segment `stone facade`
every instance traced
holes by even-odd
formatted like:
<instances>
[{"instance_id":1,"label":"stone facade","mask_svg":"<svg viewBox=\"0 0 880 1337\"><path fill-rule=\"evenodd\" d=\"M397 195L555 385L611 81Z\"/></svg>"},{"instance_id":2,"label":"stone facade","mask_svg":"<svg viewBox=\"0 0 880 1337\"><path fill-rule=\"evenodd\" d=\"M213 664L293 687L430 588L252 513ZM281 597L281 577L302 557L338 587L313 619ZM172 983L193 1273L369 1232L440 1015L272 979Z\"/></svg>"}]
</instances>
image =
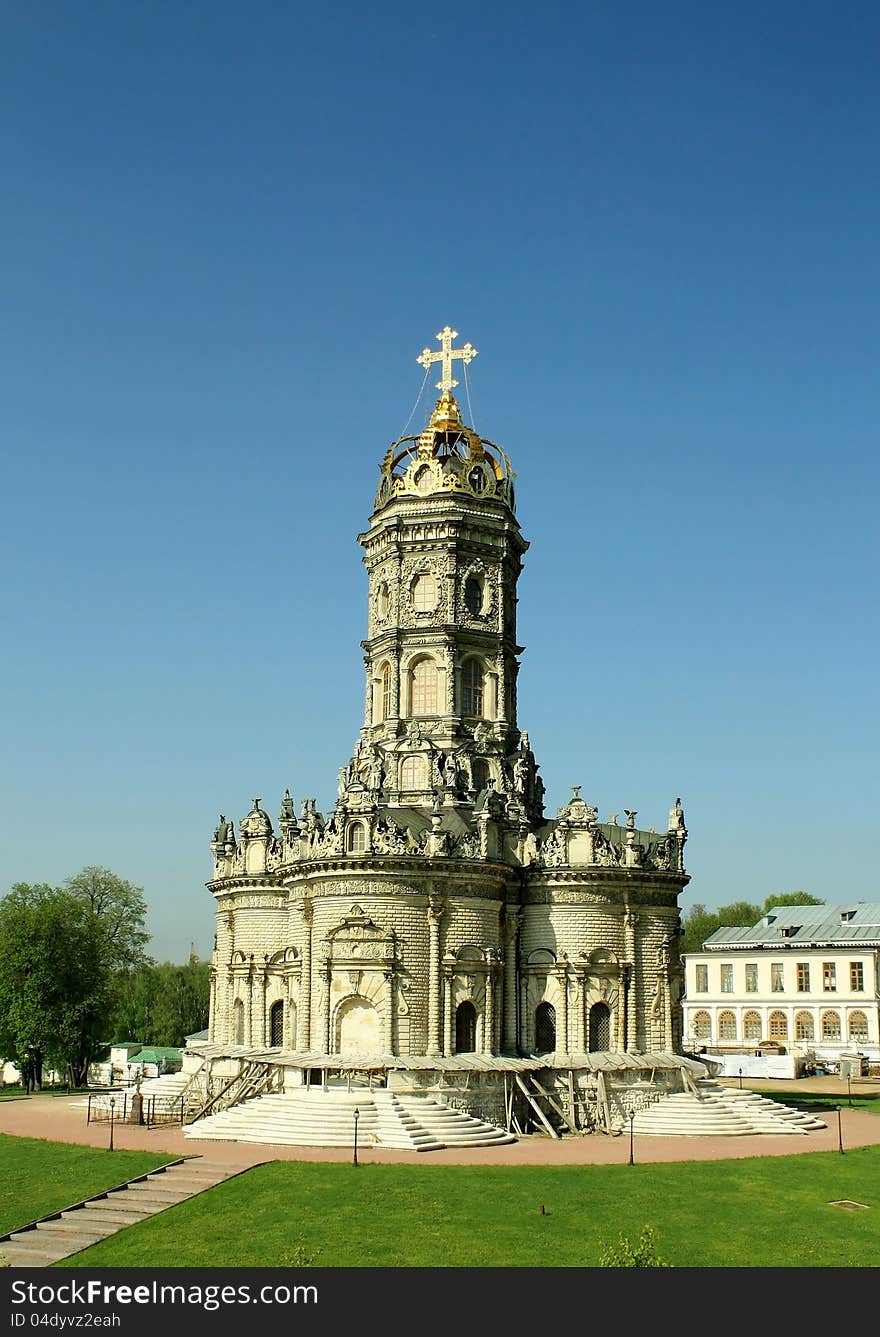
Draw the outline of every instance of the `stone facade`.
<instances>
[{"instance_id":1,"label":"stone facade","mask_svg":"<svg viewBox=\"0 0 880 1337\"><path fill-rule=\"evenodd\" d=\"M526 549L514 510L514 474L505 450L467 428L449 388L444 388L425 432L395 442L384 457L369 527L360 537L368 579L364 722L350 759L338 772L336 807L324 815L310 798L283 797L276 825L256 800L237 828L222 815L211 842L217 911L209 1038L215 1044L274 1047L291 1053L426 1056L680 1052L682 1039L679 895L689 879L682 860L687 831L678 799L663 831L637 829L634 811L604 823L576 787L554 819L544 815L544 786L530 741L517 720L516 589Z\"/></svg>"}]
</instances>

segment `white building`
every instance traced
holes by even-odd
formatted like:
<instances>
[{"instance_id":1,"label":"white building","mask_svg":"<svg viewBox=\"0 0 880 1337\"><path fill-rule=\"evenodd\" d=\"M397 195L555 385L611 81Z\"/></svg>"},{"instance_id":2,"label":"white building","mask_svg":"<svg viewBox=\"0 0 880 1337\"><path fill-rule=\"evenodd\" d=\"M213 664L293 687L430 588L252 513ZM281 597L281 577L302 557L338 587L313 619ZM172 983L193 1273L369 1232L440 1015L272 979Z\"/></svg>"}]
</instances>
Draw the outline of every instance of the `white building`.
<instances>
[{"instance_id":1,"label":"white building","mask_svg":"<svg viewBox=\"0 0 880 1337\"><path fill-rule=\"evenodd\" d=\"M812 1051L820 1061L836 1062L842 1054L860 1052L872 1063L880 1062L880 902L856 902L840 906L774 906L751 928L720 928L705 941L702 951L685 955L684 1032L689 1046L712 1053L757 1053L761 1047L778 1046L781 1052Z\"/></svg>"}]
</instances>

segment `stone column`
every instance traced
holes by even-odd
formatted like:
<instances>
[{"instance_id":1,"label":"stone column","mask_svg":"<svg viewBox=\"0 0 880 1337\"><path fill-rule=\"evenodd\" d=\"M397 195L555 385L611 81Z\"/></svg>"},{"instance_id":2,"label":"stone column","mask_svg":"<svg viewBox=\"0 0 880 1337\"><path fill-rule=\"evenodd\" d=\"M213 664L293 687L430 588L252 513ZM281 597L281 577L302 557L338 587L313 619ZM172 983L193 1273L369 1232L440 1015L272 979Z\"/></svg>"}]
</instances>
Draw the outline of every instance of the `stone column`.
<instances>
[{"instance_id":1,"label":"stone column","mask_svg":"<svg viewBox=\"0 0 880 1337\"><path fill-rule=\"evenodd\" d=\"M557 1029L555 1052L563 1054L569 1053L568 1026L568 971L567 964L563 964L557 971L556 975L560 993L561 1004L559 1022Z\"/></svg>"},{"instance_id":2,"label":"stone column","mask_svg":"<svg viewBox=\"0 0 880 1337\"><path fill-rule=\"evenodd\" d=\"M290 1050L294 1048L296 1043L296 1038L291 1025L291 1016L293 1004L293 992L294 982L292 974L288 974L284 982L285 1001L282 1045L285 1050Z\"/></svg>"},{"instance_id":3,"label":"stone column","mask_svg":"<svg viewBox=\"0 0 880 1337\"><path fill-rule=\"evenodd\" d=\"M452 645L447 645L443 651L443 662L446 679L444 694L444 713L447 717L457 713L455 704L458 669L457 659L453 655Z\"/></svg>"},{"instance_id":4,"label":"stone column","mask_svg":"<svg viewBox=\"0 0 880 1337\"><path fill-rule=\"evenodd\" d=\"M312 931L313 907L310 900L305 899L296 906L303 918L303 942L301 960L301 965L297 1047L298 1051L308 1051L311 1046L311 988L312 966Z\"/></svg>"},{"instance_id":5,"label":"stone column","mask_svg":"<svg viewBox=\"0 0 880 1337\"><path fill-rule=\"evenodd\" d=\"M454 1051L454 1020L452 1002L452 970L450 966L444 966L443 971L444 1012L442 1032L444 1038L442 1052L447 1056L452 1055Z\"/></svg>"},{"instance_id":6,"label":"stone column","mask_svg":"<svg viewBox=\"0 0 880 1337\"><path fill-rule=\"evenodd\" d=\"M233 1044L237 1042L235 1030L235 977L230 967L227 977L225 1026L227 1043Z\"/></svg>"},{"instance_id":7,"label":"stone column","mask_svg":"<svg viewBox=\"0 0 880 1337\"><path fill-rule=\"evenodd\" d=\"M521 982L521 1004L519 1020L518 1048L523 1052L528 1052L532 1020L528 1013L528 976L523 975Z\"/></svg>"},{"instance_id":8,"label":"stone column","mask_svg":"<svg viewBox=\"0 0 880 1337\"><path fill-rule=\"evenodd\" d=\"M212 968L210 975L209 1029L208 1040L213 1042L215 1038L217 997L216 976L216 970Z\"/></svg>"},{"instance_id":9,"label":"stone column","mask_svg":"<svg viewBox=\"0 0 880 1337\"><path fill-rule=\"evenodd\" d=\"M393 969L389 969L384 972L384 978L385 984L384 993L383 1042L387 1054L395 1053L393 1039L394 1032L395 992L395 973Z\"/></svg>"},{"instance_id":10,"label":"stone column","mask_svg":"<svg viewBox=\"0 0 880 1337\"><path fill-rule=\"evenodd\" d=\"M575 1008L572 1041L572 1052L579 1053L585 1052L586 1046L584 1034L584 974L579 970L574 976L575 990L574 994ZM609 1035L609 1045L612 1039Z\"/></svg>"},{"instance_id":11,"label":"stone column","mask_svg":"<svg viewBox=\"0 0 880 1337\"><path fill-rule=\"evenodd\" d=\"M504 946L504 989L503 1012L503 1035L502 1048L506 1053L514 1054L518 1051L517 1036L517 995L516 991L517 937L523 914L514 907L506 907L503 913L502 931Z\"/></svg>"},{"instance_id":12,"label":"stone column","mask_svg":"<svg viewBox=\"0 0 880 1337\"><path fill-rule=\"evenodd\" d=\"M259 1039L258 1043L262 1046L266 1046L270 1038L268 1034L266 1005L268 984L268 968L265 964L261 974L260 984L259 1017Z\"/></svg>"},{"instance_id":13,"label":"stone column","mask_svg":"<svg viewBox=\"0 0 880 1337\"><path fill-rule=\"evenodd\" d=\"M440 968L440 929L445 907L445 903L442 897L430 896L428 908L429 948L428 1030L427 1045L427 1054L438 1056L441 1052L440 1015L441 991Z\"/></svg>"},{"instance_id":14,"label":"stone column","mask_svg":"<svg viewBox=\"0 0 880 1337\"><path fill-rule=\"evenodd\" d=\"M322 1002L324 1018L323 1023L323 1049L328 1055L331 1051L331 995L332 963L328 958L323 971L323 995Z\"/></svg>"},{"instance_id":15,"label":"stone column","mask_svg":"<svg viewBox=\"0 0 880 1337\"><path fill-rule=\"evenodd\" d=\"M493 1050L494 1030L494 962L489 958L485 975L485 1022L483 1032L483 1048L484 1052L491 1054Z\"/></svg>"},{"instance_id":16,"label":"stone column","mask_svg":"<svg viewBox=\"0 0 880 1337\"><path fill-rule=\"evenodd\" d=\"M624 919L625 933L625 956L630 965L628 984L626 995L626 1049L631 1052L637 1051L637 1013L636 994L638 981L636 965L637 955L636 931L639 918L638 913L627 909Z\"/></svg>"},{"instance_id":17,"label":"stone column","mask_svg":"<svg viewBox=\"0 0 880 1337\"><path fill-rule=\"evenodd\" d=\"M248 1046L253 1046L253 1000L254 988L253 957L251 956L247 979L246 1022L245 1041Z\"/></svg>"}]
</instances>

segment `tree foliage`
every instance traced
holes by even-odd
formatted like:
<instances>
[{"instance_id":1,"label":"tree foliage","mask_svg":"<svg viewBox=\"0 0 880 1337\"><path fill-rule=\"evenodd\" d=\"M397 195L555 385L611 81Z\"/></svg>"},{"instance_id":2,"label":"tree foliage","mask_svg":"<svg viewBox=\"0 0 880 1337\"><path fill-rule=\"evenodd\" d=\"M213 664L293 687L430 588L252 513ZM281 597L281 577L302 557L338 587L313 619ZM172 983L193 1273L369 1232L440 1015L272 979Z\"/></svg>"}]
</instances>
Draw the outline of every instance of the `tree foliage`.
<instances>
[{"instance_id":1,"label":"tree foliage","mask_svg":"<svg viewBox=\"0 0 880 1337\"><path fill-rule=\"evenodd\" d=\"M210 965L192 957L186 965L171 964L145 965L118 978L112 1024L114 1038L138 1040L147 1045L172 1046L183 1045L186 1036L205 1028L208 1023L210 976Z\"/></svg>"},{"instance_id":2,"label":"tree foliage","mask_svg":"<svg viewBox=\"0 0 880 1337\"><path fill-rule=\"evenodd\" d=\"M772 906L817 905L824 903L803 890L767 896L762 906L745 901L737 901L710 911L704 904L696 903L684 914L682 921L683 936L681 946L682 953L701 951L706 939L720 927L752 927Z\"/></svg>"},{"instance_id":3,"label":"tree foliage","mask_svg":"<svg viewBox=\"0 0 880 1337\"><path fill-rule=\"evenodd\" d=\"M142 888L136 886L104 867L87 866L79 873L66 879L65 889L84 904L100 923L106 942L108 967L115 971L132 970L146 963L148 959L145 949L150 937L144 925L147 908Z\"/></svg>"},{"instance_id":4,"label":"tree foliage","mask_svg":"<svg viewBox=\"0 0 880 1337\"><path fill-rule=\"evenodd\" d=\"M67 1073L72 1085L83 1085L87 1067L102 1040L110 1001L110 974L107 964L106 938L99 920L80 899L66 891L43 885L16 884L0 904L0 1055L15 1062L24 1074L33 1072L38 1085L44 1061Z\"/></svg>"}]
</instances>

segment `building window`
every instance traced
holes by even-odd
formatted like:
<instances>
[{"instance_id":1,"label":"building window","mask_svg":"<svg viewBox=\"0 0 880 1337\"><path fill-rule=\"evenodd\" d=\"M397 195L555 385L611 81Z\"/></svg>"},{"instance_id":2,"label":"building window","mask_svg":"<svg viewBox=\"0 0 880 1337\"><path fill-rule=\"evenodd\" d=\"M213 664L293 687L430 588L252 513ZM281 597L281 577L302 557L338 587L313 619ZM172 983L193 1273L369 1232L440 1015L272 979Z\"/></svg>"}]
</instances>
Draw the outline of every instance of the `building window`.
<instances>
[{"instance_id":1,"label":"building window","mask_svg":"<svg viewBox=\"0 0 880 1337\"><path fill-rule=\"evenodd\" d=\"M776 992L784 992L784 964L780 962L771 963L771 991Z\"/></svg>"},{"instance_id":2,"label":"building window","mask_svg":"<svg viewBox=\"0 0 880 1337\"><path fill-rule=\"evenodd\" d=\"M411 671L411 714L416 715L434 714L437 710L437 667L431 659L422 659L415 664Z\"/></svg>"},{"instance_id":3,"label":"building window","mask_svg":"<svg viewBox=\"0 0 880 1337\"><path fill-rule=\"evenodd\" d=\"M282 1000L277 1000L271 1006L269 1014L269 1046L275 1048L281 1048L283 1041L284 1004Z\"/></svg>"},{"instance_id":4,"label":"building window","mask_svg":"<svg viewBox=\"0 0 880 1337\"><path fill-rule=\"evenodd\" d=\"M400 775L400 784L402 789L417 790L425 788L425 775L424 760L420 755L406 757L402 763Z\"/></svg>"},{"instance_id":5,"label":"building window","mask_svg":"<svg viewBox=\"0 0 880 1337\"><path fill-rule=\"evenodd\" d=\"M348 836L348 846L349 852L356 853L363 852L365 848L365 831L363 823L359 822L355 822L349 827Z\"/></svg>"},{"instance_id":6,"label":"building window","mask_svg":"<svg viewBox=\"0 0 880 1337\"><path fill-rule=\"evenodd\" d=\"M486 760L478 758L472 762L471 769L473 785L478 794L488 787L490 782L490 772L488 763Z\"/></svg>"},{"instance_id":7,"label":"building window","mask_svg":"<svg viewBox=\"0 0 880 1337\"><path fill-rule=\"evenodd\" d=\"M466 609L474 616L479 616L482 610L483 592L480 580L472 575L465 580L464 591L464 601Z\"/></svg>"},{"instance_id":8,"label":"building window","mask_svg":"<svg viewBox=\"0 0 880 1337\"><path fill-rule=\"evenodd\" d=\"M380 681L381 719L383 721L389 718L391 714L391 672L390 665L386 664L381 670Z\"/></svg>"},{"instance_id":9,"label":"building window","mask_svg":"<svg viewBox=\"0 0 880 1337\"><path fill-rule=\"evenodd\" d=\"M784 1013L780 1011L775 1011L770 1013L769 1022L769 1038L778 1041L787 1040L788 1036L788 1028L787 1019Z\"/></svg>"},{"instance_id":10,"label":"building window","mask_svg":"<svg viewBox=\"0 0 880 1337\"><path fill-rule=\"evenodd\" d=\"M749 1011L744 1014L743 1023L743 1036L745 1040L754 1041L759 1041L762 1036L762 1027L760 1015L754 1011Z\"/></svg>"},{"instance_id":11,"label":"building window","mask_svg":"<svg viewBox=\"0 0 880 1337\"><path fill-rule=\"evenodd\" d=\"M736 1029L736 1021L734 1013L729 1011L724 1011L719 1014L718 1023L718 1032L719 1040L726 1041L735 1041L737 1037Z\"/></svg>"},{"instance_id":12,"label":"building window","mask_svg":"<svg viewBox=\"0 0 880 1337\"><path fill-rule=\"evenodd\" d=\"M412 601L414 609L422 612L434 610L437 603L437 588L434 576L429 573L421 573L415 579L412 586Z\"/></svg>"},{"instance_id":13,"label":"building window","mask_svg":"<svg viewBox=\"0 0 880 1337\"><path fill-rule=\"evenodd\" d=\"M700 1011L694 1014L692 1023L693 1035L696 1040L708 1040L711 1036L711 1020L708 1012Z\"/></svg>"},{"instance_id":14,"label":"building window","mask_svg":"<svg viewBox=\"0 0 880 1337\"><path fill-rule=\"evenodd\" d=\"M696 964L695 969L695 991L704 993L708 992L708 964Z\"/></svg>"},{"instance_id":15,"label":"building window","mask_svg":"<svg viewBox=\"0 0 880 1337\"><path fill-rule=\"evenodd\" d=\"M836 991L837 987L836 980L836 964L833 962L824 962L822 967L823 975L823 991Z\"/></svg>"},{"instance_id":16,"label":"building window","mask_svg":"<svg viewBox=\"0 0 880 1337\"><path fill-rule=\"evenodd\" d=\"M477 1015L474 1004L468 1000L458 1005L455 1016L456 1033L455 1053L476 1052L476 1043Z\"/></svg>"},{"instance_id":17,"label":"building window","mask_svg":"<svg viewBox=\"0 0 880 1337\"><path fill-rule=\"evenodd\" d=\"M848 1022L848 1032L850 1041L864 1043L868 1041L868 1024L866 1014L861 1011L854 1011L849 1015Z\"/></svg>"},{"instance_id":18,"label":"building window","mask_svg":"<svg viewBox=\"0 0 880 1337\"><path fill-rule=\"evenodd\" d=\"M387 583L382 582L378 590L377 597L377 610L379 618L383 620L388 616L390 605L390 597Z\"/></svg>"},{"instance_id":19,"label":"building window","mask_svg":"<svg viewBox=\"0 0 880 1337\"><path fill-rule=\"evenodd\" d=\"M850 989L854 992L860 992L864 991L864 974L862 962L850 962Z\"/></svg>"},{"instance_id":20,"label":"building window","mask_svg":"<svg viewBox=\"0 0 880 1337\"><path fill-rule=\"evenodd\" d=\"M733 965L728 963L722 963L720 967L720 988L722 992L733 993Z\"/></svg>"},{"instance_id":21,"label":"building window","mask_svg":"<svg viewBox=\"0 0 880 1337\"><path fill-rule=\"evenodd\" d=\"M757 963L746 963L745 968L745 992L758 992L758 970Z\"/></svg>"},{"instance_id":22,"label":"building window","mask_svg":"<svg viewBox=\"0 0 880 1337\"><path fill-rule=\"evenodd\" d=\"M535 1015L535 1049L537 1053L546 1053L555 1051L556 1045L556 1027L555 1008L549 1003L545 1001L538 1005Z\"/></svg>"},{"instance_id":23,"label":"building window","mask_svg":"<svg viewBox=\"0 0 880 1337\"><path fill-rule=\"evenodd\" d=\"M839 1043L841 1038L841 1023L839 1014L836 1012L824 1012L822 1016L822 1040L826 1042Z\"/></svg>"},{"instance_id":24,"label":"building window","mask_svg":"<svg viewBox=\"0 0 880 1337\"><path fill-rule=\"evenodd\" d=\"M795 1019L795 1039L799 1042L812 1042L814 1039L814 1023L811 1014L807 1012L797 1012Z\"/></svg>"},{"instance_id":25,"label":"building window","mask_svg":"<svg viewBox=\"0 0 880 1337\"><path fill-rule=\"evenodd\" d=\"M483 672L482 665L476 659L467 659L462 668L462 715L481 717L483 712Z\"/></svg>"},{"instance_id":26,"label":"building window","mask_svg":"<svg viewBox=\"0 0 880 1337\"><path fill-rule=\"evenodd\" d=\"M810 968L809 963L799 962L797 965L797 992L810 993Z\"/></svg>"}]
</instances>

